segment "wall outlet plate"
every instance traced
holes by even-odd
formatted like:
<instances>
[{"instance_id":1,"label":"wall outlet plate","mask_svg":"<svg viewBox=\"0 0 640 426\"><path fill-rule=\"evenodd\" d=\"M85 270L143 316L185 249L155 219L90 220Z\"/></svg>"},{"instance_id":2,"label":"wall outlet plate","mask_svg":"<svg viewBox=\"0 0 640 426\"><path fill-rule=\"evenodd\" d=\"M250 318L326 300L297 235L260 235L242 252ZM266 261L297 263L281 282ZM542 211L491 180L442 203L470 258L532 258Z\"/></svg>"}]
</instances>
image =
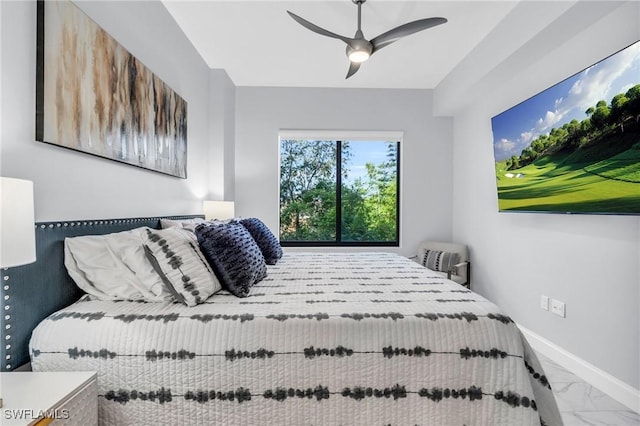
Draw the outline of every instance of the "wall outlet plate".
<instances>
[{"instance_id":1,"label":"wall outlet plate","mask_svg":"<svg viewBox=\"0 0 640 426\"><path fill-rule=\"evenodd\" d=\"M565 303L554 299L551 299L551 312L559 316L564 318L566 315L566 307Z\"/></svg>"}]
</instances>

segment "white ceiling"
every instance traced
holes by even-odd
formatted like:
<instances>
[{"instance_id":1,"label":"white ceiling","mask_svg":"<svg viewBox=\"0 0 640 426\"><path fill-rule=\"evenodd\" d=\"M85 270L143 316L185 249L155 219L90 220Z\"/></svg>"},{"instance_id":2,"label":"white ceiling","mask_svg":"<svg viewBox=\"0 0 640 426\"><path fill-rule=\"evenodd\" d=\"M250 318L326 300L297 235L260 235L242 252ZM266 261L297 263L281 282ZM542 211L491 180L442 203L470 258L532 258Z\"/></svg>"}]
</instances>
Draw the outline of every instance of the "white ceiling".
<instances>
[{"instance_id":1,"label":"white ceiling","mask_svg":"<svg viewBox=\"0 0 640 426\"><path fill-rule=\"evenodd\" d=\"M348 64L344 42L313 33L296 22L285 12L289 10L315 24L338 34L352 37L357 27L357 6L350 0L311 1L225 1L219 0L197 1L164 0L163 3L208 65L215 69L225 69L234 83L239 86L348 87L419 88L433 88L494 28L518 2L512 1L396 1L368 0L362 7L362 28L366 38L370 39L392 28L417 19L438 16L448 18L447 23L409 36L379 51L368 60L352 78L345 80Z\"/></svg>"},{"instance_id":2,"label":"white ceiling","mask_svg":"<svg viewBox=\"0 0 640 426\"><path fill-rule=\"evenodd\" d=\"M336 33L351 37L357 28L357 7L349 0L248 1L240 0L212 0L196 1L164 0L163 3L208 65L215 69L224 69L236 86L344 87L375 88L434 88L522 2L518 1L451 0L433 1L368 0L362 7L362 28L366 38L370 39L392 28L414 20L438 16L448 18L447 23L409 36L377 52L350 79L345 80L348 64L344 42L316 34L301 26L285 12L289 10L319 26ZM532 17L519 35L528 34L522 42L542 29L558 16L553 13L544 13ZM509 52L496 52L499 57L518 48L512 39ZM548 9L553 2L540 1L540 9Z\"/></svg>"}]
</instances>

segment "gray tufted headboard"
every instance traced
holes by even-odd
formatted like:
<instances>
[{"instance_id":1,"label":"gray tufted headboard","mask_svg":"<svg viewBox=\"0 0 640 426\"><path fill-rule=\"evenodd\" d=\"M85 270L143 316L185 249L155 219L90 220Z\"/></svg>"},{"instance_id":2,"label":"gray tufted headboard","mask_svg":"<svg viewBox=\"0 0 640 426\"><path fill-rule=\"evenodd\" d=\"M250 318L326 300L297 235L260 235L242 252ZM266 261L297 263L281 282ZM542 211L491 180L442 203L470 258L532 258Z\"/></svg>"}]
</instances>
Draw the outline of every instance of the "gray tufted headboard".
<instances>
[{"instance_id":1,"label":"gray tufted headboard","mask_svg":"<svg viewBox=\"0 0 640 426\"><path fill-rule=\"evenodd\" d=\"M45 222L36 223L36 245L37 261L31 264L1 270L2 284L0 291L2 304L0 320L0 327L3 332L0 348L0 371L10 371L23 364L29 362L28 346L31 333L38 323L52 313L75 302L83 293L75 284L69 276L64 265L64 238L82 235L98 235L118 232L144 226L160 229L160 218L177 219L186 219L204 216L198 215L184 215L163 217Z\"/></svg>"}]
</instances>

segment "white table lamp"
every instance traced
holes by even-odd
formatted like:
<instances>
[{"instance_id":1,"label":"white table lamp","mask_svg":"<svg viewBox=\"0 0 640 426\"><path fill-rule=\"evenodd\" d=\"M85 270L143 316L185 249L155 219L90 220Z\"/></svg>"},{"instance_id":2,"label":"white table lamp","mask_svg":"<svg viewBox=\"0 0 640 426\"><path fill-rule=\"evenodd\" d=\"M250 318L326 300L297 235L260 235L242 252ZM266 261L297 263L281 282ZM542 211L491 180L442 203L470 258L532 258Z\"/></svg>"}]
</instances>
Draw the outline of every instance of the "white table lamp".
<instances>
[{"instance_id":1,"label":"white table lamp","mask_svg":"<svg viewBox=\"0 0 640 426\"><path fill-rule=\"evenodd\" d=\"M31 181L4 177L0 177L0 267L5 268L31 263L36 260L34 213L33 184Z\"/></svg>"},{"instance_id":2,"label":"white table lamp","mask_svg":"<svg viewBox=\"0 0 640 426\"><path fill-rule=\"evenodd\" d=\"M234 206L234 201L203 201L203 209L206 220L211 220L215 219L220 220L224 220L231 219L235 217Z\"/></svg>"},{"instance_id":3,"label":"white table lamp","mask_svg":"<svg viewBox=\"0 0 640 426\"><path fill-rule=\"evenodd\" d=\"M33 185L31 181L4 177L0 177L0 268L7 268L31 263L36 260L35 233ZM0 409L2 406L2 398L0 398Z\"/></svg>"}]
</instances>

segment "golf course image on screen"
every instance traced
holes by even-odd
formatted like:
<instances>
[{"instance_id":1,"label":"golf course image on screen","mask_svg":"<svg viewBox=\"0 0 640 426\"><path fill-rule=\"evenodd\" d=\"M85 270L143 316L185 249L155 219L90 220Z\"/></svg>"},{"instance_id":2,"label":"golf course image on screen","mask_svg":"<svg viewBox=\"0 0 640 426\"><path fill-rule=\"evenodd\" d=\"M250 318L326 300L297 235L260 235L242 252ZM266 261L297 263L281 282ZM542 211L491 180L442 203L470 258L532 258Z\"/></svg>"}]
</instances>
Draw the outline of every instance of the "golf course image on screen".
<instances>
[{"instance_id":1,"label":"golf course image on screen","mask_svg":"<svg viewBox=\"0 0 640 426\"><path fill-rule=\"evenodd\" d=\"M612 214L640 214L640 45L639 41L492 118L493 142L499 211L505 211Z\"/></svg>"}]
</instances>

